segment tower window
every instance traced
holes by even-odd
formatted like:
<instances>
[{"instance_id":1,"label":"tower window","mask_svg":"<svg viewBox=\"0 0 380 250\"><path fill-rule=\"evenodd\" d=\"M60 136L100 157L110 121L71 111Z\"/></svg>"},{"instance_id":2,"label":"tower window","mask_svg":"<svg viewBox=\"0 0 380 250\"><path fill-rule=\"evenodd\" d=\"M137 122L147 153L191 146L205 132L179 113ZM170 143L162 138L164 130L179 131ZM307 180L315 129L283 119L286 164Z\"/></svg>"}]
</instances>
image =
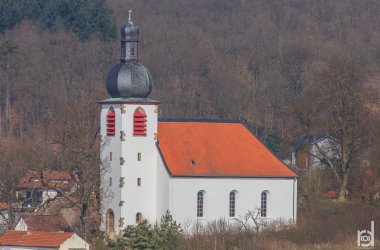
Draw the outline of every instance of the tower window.
<instances>
[{"instance_id":1,"label":"tower window","mask_svg":"<svg viewBox=\"0 0 380 250\"><path fill-rule=\"evenodd\" d=\"M144 110L141 107L137 109L136 110L134 114L134 118L133 135L136 136L146 136L146 130L147 132L146 126L147 128L146 122L147 122L146 118L146 114Z\"/></svg>"},{"instance_id":2,"label":"tower window","mask_svg":"<svg viewBox=\"0 0 380 250\"><path fill-rule=\"evenodd\" d=\"M135 49L133 45L132 45L130 49L131 54L131 58L135 58Z\"/></svg>"},{"instance_id":3,"label":"tower window","mask_svg":"<svg viewBox=\"0 0 380 250\"><path fill-rule=\"evenodd\" d=\"M136 215L136 224L140 224L142 221L142 214L138 212Z\"/></svg>"},{"instance_id":4,"label":"tower window","mask_svg":"<svg viewBox=\"0 0 380 250\"><path fill-rule=\"evenodd\" d=\"M113 108L114 107L111 107L108 112L106 116L107 116L107 123L106 121L107 130L106 134L109 136L111 136L115 135L115 112Z\"/></svg>"},{"instance_id":5,"label":"tower window","mask_svg":"<svg viewBox=\"0 0 380 250\"><path fill-rule=\"evenodd\" d=\"M140 161L141 161L141 155L140 151L137 155L137 160Z\"/></svg>"},{"instance_id":6,"label":"tower window","mask_svg":"<svg viewBox=\"0 0 380 250\"><path fill-rule=\"evenodd\" d=\"M141 178L137 178L137 186L141 186Z\"/></svg>"},{"instance_id":7,"label":"tower window","mask_svg":"<svg viewBox=\"0 0 380 250\"><path fill-rule=\"evenodd\" d=\"M109 180L109 186L112 186L112 177L110 177Z\"/></svg>"}]
</instances>

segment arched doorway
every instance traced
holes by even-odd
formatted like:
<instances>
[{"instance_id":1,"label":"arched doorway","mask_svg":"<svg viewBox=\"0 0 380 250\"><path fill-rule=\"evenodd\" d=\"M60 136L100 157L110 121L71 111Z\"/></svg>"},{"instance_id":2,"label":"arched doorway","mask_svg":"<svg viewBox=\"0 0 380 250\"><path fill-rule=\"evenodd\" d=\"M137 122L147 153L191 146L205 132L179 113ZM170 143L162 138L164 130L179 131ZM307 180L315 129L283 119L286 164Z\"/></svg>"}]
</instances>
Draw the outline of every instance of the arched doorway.
<instances>
[{"instance_id":1,"label":"arched doorway","mask_svg":"<svg viewBox=\"0 0 380 250\"><path fill-rule=\"evenodd\" d=\"M109 234L114 232L115 231L114 224L114 213L112 209L108 209L106 215L106 232Z\"/></svg>"}]
</instances>

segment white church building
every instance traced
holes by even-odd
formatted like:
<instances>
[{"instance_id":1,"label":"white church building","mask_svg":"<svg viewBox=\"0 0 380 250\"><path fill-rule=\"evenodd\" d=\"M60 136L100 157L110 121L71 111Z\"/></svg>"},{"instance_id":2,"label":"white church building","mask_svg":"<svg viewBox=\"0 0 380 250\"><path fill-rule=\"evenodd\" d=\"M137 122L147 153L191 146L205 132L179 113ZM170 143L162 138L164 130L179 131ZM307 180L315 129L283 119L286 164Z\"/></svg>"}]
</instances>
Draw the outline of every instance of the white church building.
<instances>
[{"instance_id":1,"label":"white church building","mask_svg":"<svg viewBox=\"0 0 380 250\"><path fill-rule=\"evenodd\" d=\"M175 220L183 225L189 225L199 222L203 223L223 219L234 221L250 211L259 211L261 217L266 220L280 219L295 223L297 212L297 175L272 154L243 124L237 121L177 120L158 121L158 115L160 102L147 98L152 88L152 78L146 67L139 63L138 54L138 39L139 29L129 18L128 23L121 28L121 61L108 74L106 86L111 98L99 102L101 109L101 157L103 164L102 168L106 170L102 177L102 185L101 230L111 234L119 234L127 225L134 225L145 219L152 223L158 221L168 209Z\"/></svg>"}]
</instances>

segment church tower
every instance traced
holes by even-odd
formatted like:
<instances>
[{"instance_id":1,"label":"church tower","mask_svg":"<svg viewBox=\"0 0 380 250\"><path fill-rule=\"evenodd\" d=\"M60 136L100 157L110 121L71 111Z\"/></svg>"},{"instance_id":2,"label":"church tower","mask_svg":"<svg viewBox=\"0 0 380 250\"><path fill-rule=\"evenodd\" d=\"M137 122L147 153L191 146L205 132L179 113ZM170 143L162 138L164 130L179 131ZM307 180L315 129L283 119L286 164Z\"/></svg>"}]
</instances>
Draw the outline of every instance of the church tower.
<instances>
[{"instance_id":1,"label":"church tower","mask_svg":"<svg viewBox=\"0 0 380 250\"><path fill-rule=\"evenodd\" d=\"M139 40L139 28L131 21L131 11L129 11L129 19L127 24L120 29L121 41L121 55L120 62L112 68L107 77L106 87L111 98L100 101L101 109L100 119L101 137L102 182L101 223L100 229L110 234L118 234L128 225L134 225L144 219L152 222L156 220L156 191L157 151L156 147L157 133L158 109L159 102L147 98L152 88L152 78L146 67L139 63L139 52L138 48Z\"/></svg>"}]
</instances>

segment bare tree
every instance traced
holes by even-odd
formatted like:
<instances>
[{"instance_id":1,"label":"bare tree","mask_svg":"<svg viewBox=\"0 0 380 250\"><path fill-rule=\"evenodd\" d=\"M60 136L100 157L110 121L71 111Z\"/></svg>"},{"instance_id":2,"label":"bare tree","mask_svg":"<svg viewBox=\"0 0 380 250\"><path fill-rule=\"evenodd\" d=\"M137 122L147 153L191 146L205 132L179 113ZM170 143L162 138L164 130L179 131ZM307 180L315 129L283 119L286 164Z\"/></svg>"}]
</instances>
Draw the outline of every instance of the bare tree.
<instances>
[{"instance_id":1,"label":"bare tree","mask_svg":"<svg viewBox=\"0 0 380 250\"><path fill-rule=\"evenodd\" d=\"M372 123L371 114L367 104L371 102L371 95L365 87L363 83L365 80L362 72L356 65L349 61L334 59L329 62L325 68L318 72L315 81L311 82L309 87L305 92L304 101L300 103L303 114L303 118L304 132L312 136L315 142L316 152L309 152L309 154L318 159L331 170L339 186L339 201L346 201L348 179L352 168L359 166L358 161L363 152L371 143L371 131ZM329 134L333 139L326 145L321 145L315 141L318 134Z\"/></svg>"}]
</instances>

